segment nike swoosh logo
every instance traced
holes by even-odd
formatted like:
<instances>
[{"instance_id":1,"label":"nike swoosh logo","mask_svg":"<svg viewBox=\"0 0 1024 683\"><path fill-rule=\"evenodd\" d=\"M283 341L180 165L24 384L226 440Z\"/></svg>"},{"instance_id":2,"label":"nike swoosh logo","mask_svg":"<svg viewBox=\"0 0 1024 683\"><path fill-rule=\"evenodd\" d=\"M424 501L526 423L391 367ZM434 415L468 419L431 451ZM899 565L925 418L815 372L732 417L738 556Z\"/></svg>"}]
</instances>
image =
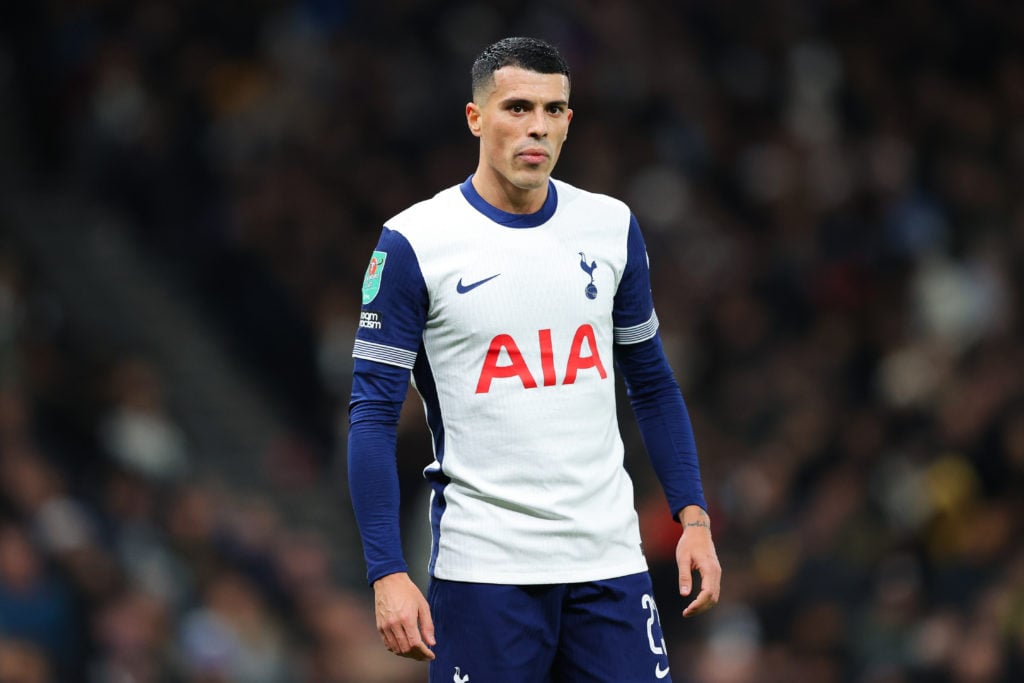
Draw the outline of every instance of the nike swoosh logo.
<instances>
[{"instance_id":1,"label":"nike swoosh logo","mask_svg":"<svg viewBox=\"0 0 1024 683\"><path fill-rule=\"evenodd\" d=\"M501 274L499 273L472 283L464 285L461 278L457 284L457 292L460 294L464 294L497 277Z\"/></svg>"},{"instance_id":2,"label":"nike swoosh logo","mask_svg":"<svg viewBox=\"0 0 1024 683\"><path fill-rule=\"evenodd\" d=\"M664 678L668 675L669 671L669 667L661 668L661 663L656 663L655 673L657 678L660 679Z\"/></svg>"}]
</instances>

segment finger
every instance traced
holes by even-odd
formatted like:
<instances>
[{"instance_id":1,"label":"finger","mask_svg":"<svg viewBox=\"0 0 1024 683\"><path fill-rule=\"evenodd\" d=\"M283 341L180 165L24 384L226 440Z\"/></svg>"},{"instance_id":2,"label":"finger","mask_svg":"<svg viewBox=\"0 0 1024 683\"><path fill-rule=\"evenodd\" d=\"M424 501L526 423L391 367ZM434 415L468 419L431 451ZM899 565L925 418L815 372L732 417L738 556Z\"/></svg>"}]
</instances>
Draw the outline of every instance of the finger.
<instances>
[{"instance_id":1,"label":"finger","mask_svg":"<svg viewBox=\"0 0 1024 683\"><path fill-rule=\"evenodd\" d=\"M420 631L426 644L432 647L436 644L434 626L429 608L425 604L420 611L419 619L420 623Z\"/></svg>"},{"instance_id":2,"label":"finger","mask_svg":"<svg viewBox=\"0 0 1024 683\"><path fill-rule=\"evenodd\" d=\"M387 650L397 654L399 653L399 647L397 642L388 630L383 629L379 629L379 631L381 638Z\"/></svg>"},{"instance_id":3,"label":"finger","mask_svg":"<svg viewBox=\"0 0 1024 683\"><path fill-rule=\"evenodd\" d=\"M425 643L420 642L409 652L403 656L420 661L429 661L435 659L433 651L428 648Z\"/></svg>"},{"instance_id":4,"label":"finger","mask_svg":"<svg viewBox=\"0 0 1024 683\"><path fill-rule=\"evenodd\" d=\"M690 595L693 587L693 580L692 573L690 569L691 565L690 561L688 557L680 557L678 560L678 565L680 569L678 578L679 588L679 594L684 597Z\"/></svg>"},{"instance_id":5,"label":"finger","mask_svg":"<svg viewBox=\"0 0 1024 683\"><path fill-rule=\"evenodd\" d=\"M708 589L703 589L697 596L683 611L682 616L687 617L695 616L709 610L716 602L715 598L712 591Z\"/></svg>"},{"instance_id":6,"label":"finger","mask_svg":"<svg viewBox=\"0 0 1024 683\"><path fill-rule=\"evenodd\" d=\"M390 641L393 645L391 649L394 653L402 656L406 656L412 650L413 646L408 637L405 628L402 624L398 623L388 628Z\"/></svg>"},{"instance_id":7,"label":"finger","mask_svg":"<svg viewBox=\"0 0 1024 683\"><path fill-rule=\"evenodd\" d=\"M717 561L712 559L704 563L698 568L701 578L701 589L710 592L712 600L712 605L717 604L719 598L721 586L722 572L721 568Z\"/></svg>"},{"instance_id":8,"label":"finger","mask_svg":"<svg viewBox=\"0 0 1024 683\"><path fill-rule=\"evenodd\" d=\"M409 646L402 651L405 655L414 659L423 660L429 660L435 658L433 653L421 637L419 628L415 625L406 625L404 634Z\"/></svg>"},{"instance_id":9,"label":"finger","mask_svg":"<svg viewBox=\"0 0 1024 683\"><path fill-rule=\"evenodd\" d=\"M403 657L420 661L427 661L435 659L435 655L424 642L420 641L414 643L409 643L393 651L398 655Z\"/></svg>"}]
</instances>

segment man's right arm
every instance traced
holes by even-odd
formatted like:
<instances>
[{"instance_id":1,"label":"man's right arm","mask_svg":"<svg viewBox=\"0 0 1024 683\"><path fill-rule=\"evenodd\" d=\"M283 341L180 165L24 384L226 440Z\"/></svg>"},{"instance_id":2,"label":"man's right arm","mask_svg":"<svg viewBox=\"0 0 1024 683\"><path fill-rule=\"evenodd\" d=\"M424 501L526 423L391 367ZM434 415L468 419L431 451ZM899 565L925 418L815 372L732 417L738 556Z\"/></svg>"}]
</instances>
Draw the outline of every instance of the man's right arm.
<instances>
[{"instance_id":1,"label":"man's right arm","mask_svg":"<svg viewBox=\"0 0 1024 683\"><path fill-rule=\"evenodd\" d=\"M435 645L432 620L426 600L407 574L407 566L402 554L399 519L400 492L396 464L397 425L402 403L409 384L409 370L356 358L350 414L350 427L348 441L348 467L351 498L364 549L368 579L374 589L377 628L387 649L398 655L419 660L431 660L435 657L429 646Z\"/></svg>"},{"instance_id":2,"label":"man's right arm","mask_svg":"<svg viewBox=\"0 0 1024 683\"><path fill-rule=\"evenodd\" d=\"M400 493L396 459L397 427L402 405L406 397L425 322L427 303L427 290L414 250L403 235L384 227L364 278L360 322L353 351L354 365L351 401L349 405L348 473L351 498L364 549L368 580L374 587L377 628L386 647L397 655L422 660L433 659L433 625L427 603L418 587L410 580L400 544Z\"/></svg>"}]
</instances>

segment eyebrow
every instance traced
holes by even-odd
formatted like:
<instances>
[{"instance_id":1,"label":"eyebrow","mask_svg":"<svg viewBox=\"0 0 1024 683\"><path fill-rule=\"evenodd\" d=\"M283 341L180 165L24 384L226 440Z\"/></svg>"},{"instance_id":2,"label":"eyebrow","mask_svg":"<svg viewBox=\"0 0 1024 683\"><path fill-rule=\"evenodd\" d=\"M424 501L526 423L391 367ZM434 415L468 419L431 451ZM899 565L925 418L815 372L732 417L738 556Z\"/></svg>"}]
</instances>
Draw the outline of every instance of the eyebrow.
<instances>
[{"instance_id":1,"label":"eyebrow","mask_svg":"<svg viewBox=\"0 0 1024 683\"><path fill-rule=\"evenodd\" d=\"M516 97L511 97L501 101L500 104L506 107L516 105L535 105L534 101L526 98ZM563 99L546 102L542 105L546 108L553 106L568 107L568 101Z\"/></svg>"}]
</instances>

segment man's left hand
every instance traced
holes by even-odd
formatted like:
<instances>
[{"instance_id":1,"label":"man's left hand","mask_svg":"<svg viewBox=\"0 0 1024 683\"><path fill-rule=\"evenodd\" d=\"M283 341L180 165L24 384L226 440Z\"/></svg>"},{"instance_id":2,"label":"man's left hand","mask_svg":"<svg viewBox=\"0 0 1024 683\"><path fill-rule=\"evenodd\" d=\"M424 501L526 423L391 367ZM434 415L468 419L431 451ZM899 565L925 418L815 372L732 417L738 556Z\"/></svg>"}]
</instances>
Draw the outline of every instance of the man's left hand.
<instances>
[{"instance_id":1,"label":"man's left hand","mask_svg":"<svg viewBox=\"0 0 1024 683\"><path fill-rule=\"evenodd\" d=\"M679 518L683 527L683 532L676 549L676 558L679 571L679 591L681 596L686 597L691 594L693 587L692 571L696 570L700 576L700 591L682 613L683 617L689 617L704 613L719 602L722 572L712 538L708 513L698 506L689 506L680 511Z\"/></svg>"}]
</instances>

